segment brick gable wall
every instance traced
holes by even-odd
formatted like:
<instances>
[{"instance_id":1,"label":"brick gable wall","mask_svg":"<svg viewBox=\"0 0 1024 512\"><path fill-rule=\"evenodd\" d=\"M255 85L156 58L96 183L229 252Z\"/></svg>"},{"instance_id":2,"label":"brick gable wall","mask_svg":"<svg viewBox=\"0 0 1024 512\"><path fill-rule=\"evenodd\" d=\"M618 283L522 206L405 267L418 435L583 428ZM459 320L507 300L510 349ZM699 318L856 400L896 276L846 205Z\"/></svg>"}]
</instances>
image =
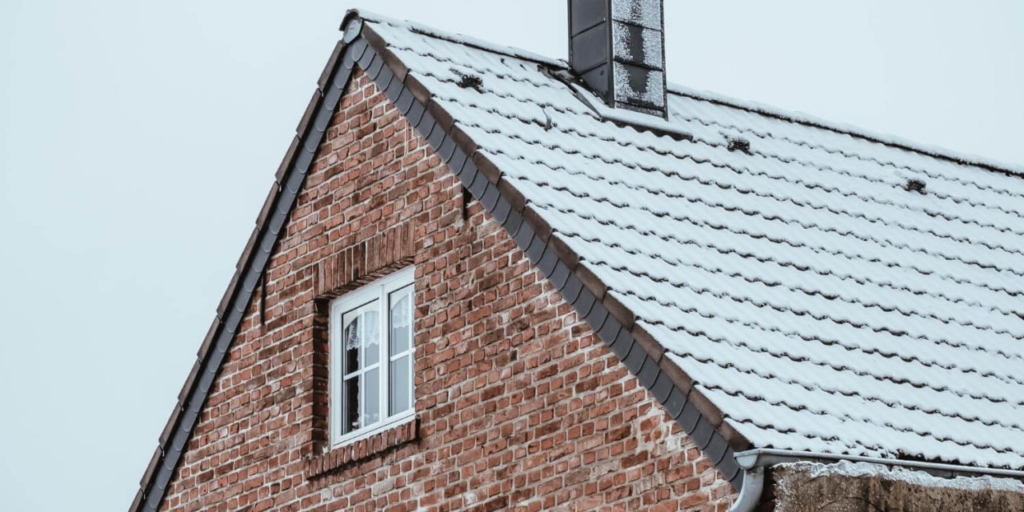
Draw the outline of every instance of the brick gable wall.
<instances>
[{"instance_id":1,"label":"brick gable wall","mask_svg":"<svg viewBox=\"0 0 1024 512\"><path fill-rule=\"evenodd\" d=\"M212 391L161 508L166 511L247 510L327 511L332 510L683 510L726 511L736 493L649 394L538 273L506 233L473 201L464 213L461 185L367 77L356 71L267 270L265 288L258 291ZM416 263L416 409L419 421L341 450L324 453L327 408L325 300L411 262Z\"/></svg>"}]
</instances>

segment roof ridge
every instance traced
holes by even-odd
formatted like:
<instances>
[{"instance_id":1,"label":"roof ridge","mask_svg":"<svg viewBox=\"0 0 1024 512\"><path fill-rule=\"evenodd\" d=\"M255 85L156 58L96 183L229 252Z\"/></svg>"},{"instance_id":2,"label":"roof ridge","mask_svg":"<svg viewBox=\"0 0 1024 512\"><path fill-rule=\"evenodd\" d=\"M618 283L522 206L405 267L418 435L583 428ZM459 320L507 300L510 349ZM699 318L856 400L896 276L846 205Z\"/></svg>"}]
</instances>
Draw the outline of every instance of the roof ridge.
<instances>
[{"instance_id":1,"label":"roof ridge","mask_svg":"<svg viewBox=\"0 0 1024 512\"><path fill-rule=\"evenodd\" d=\"M668 91L674 94L721 105L781 120L826 130L937 158L947 160L957 164L974 166L1018 177L1024 177L1024 167L1010 164L992 159L913 141L899 136L886 134L839 122L831 121L797 111L790 111L777 107L757 102L738 99L709 91L690 88L679 84L669 82Z\"/></svg>"},{"instance_id":2,"label":"roof ridge","mask_svg":"<svg viewBox=\"0 0 1024 512\"><path fill-rule=\"evenodd\" d=\"M566 61L549 57L515 47L498 44L474 37L456 33L446 32L424 24L406 20L400 20L368 11L352 9L346 19L354 15L368 22L386 24L396 28L405 28L415 33L490 52L522 59L559 68L568 68Z\"/></svg>"}]
</instances>

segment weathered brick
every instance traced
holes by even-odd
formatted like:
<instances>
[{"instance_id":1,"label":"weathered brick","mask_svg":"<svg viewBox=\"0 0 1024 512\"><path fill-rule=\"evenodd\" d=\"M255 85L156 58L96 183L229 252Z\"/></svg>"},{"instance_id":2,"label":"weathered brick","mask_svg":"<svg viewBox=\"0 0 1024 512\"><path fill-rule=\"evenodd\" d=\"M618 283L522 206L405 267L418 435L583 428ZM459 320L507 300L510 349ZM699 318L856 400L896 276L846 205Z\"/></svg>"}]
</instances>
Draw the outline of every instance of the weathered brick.
<instances>
[{"instance_id":1,"label":"weathered brick","mask_svg":"<svg viewBox=\"0 0 1024 512\"><path fill-rule=\"evenodd\" d=\"M357 71L340 105L267 268L262 324L259 303L251 304L165 497L162 511L228 510L351 511L389 510L725 510L736 495L675 422L535 267L504 228L474 201L464 221L461 212L462 183L365 75ZM419 420L335 451L327 451L327 336L325 300L410 262L416 263L416 409ZM565 265L553 269L572 300L580 298L581 281L565 277ZM519 232L521 208L501 212ZM408 109L420 121L423 105L415 104ZM588 311L596 301L589 290L584 298Z\"/></svg>"}]
</instances>

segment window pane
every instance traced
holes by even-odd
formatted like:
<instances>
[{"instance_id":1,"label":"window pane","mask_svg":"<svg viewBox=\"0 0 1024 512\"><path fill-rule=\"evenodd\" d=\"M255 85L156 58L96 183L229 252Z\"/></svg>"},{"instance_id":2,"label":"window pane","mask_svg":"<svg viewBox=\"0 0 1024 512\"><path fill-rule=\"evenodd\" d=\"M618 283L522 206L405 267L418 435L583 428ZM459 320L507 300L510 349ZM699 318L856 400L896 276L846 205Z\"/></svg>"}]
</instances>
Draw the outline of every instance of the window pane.
<instances>
[{"instance_id":1,"label":"window pane","mask_svg":"<svg viewBox=\"0 0 1024 512\"><path fill-rule=\"evenodd\" d=\"M378 300L346 313L343 318L344 334L344 374L349 375L361 369L378 364L380 357Z\"/></svg>"},{"instance_id":2,"label":"window pane","mask_svg":"<svg viewBox=\"0 0 1024 512\"><path fill-rule=\"evenodd\" d=\"M346 434L359 428L359 385L360 377L354 377L343 381L343 393L344 402L342 406L341 419L342 434Z\"/></svg>"},{"instance_id":3,"label":"window pane","mask_svg":"<svg viewBox=\"0 0 1024 512\"><path fill-rule=\"evenodd\" d=\"M378 363L380 358L379 330L379 319L376 302L365 307L361 316L364 330L363 336L364 360L363 368L369 367Z\"/></svg>"},{"instance_id":4,"label":"window pane","mask_svg":"<svg viewBox=\"0 0 1024 512\"><path fill-rule=\"evenodd\" d=\"M391 319L391 350L390 354L393 355L407 351L410 348L412 339L412 288L408 287L390 295L391 309L390 313Z\"/></svg>"},{"instance_id":5,"label":"window pane","mask_svg":"<svg viewBox=\"0 0 1024 512\"><path fill-rule=\"evenodd\" d=\"M363 400L364 414L362 419L361 428L381 421L380 412L380 369L376 368L363 374L364 384L364 391Z\"/></svg>"},{"instance_id":6,"label":"window pane","mask_svg":"<svg viewBox=\"0 0 1024 512\"><path fill-rule=\"evenodd\" d=\"M359 350L361 343L361 326L362 322L360 317L353 312L345 315L343 319L344 325L344 338L343 342L344 350L344 374L348 375L359 369Z\"/></svg>"},{"instance_id":7,"label":"window pane","mask_svg":"<svg viewBox=\"0 0 1024 512\"><path fill-rule=\"evenodd\" d=\"M396 415L412 408L411 383L411 356L407 355L399 359L392 362L390 368L390 415Z\"/></svg>"}]
</instances>

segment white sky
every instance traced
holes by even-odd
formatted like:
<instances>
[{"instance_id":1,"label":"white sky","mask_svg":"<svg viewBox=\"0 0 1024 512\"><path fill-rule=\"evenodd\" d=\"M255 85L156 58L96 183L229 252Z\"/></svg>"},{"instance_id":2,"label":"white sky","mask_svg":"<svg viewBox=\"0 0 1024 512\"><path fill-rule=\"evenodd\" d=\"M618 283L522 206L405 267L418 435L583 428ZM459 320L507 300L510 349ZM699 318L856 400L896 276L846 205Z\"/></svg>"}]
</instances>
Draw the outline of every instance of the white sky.
<instances>
[{"instance_id":1,"label":"white sky","mask_svg":"<svg viewBox=\"0 0 1024 512\"><path fill-rule=\"evenodd\" d=\"M249 234L278 165L333 45L343 13L353 5L553 56L565 58L566 4L560 0L472 1L468 0L276 1L0 0L0 511L21 512L126 510ZM1024 164L1024 51L1024 3L1016 0L862 0L855 2L732 0L702 1L666 0L669 80L1015 164Z\"/></svg>"}]
</instances>

